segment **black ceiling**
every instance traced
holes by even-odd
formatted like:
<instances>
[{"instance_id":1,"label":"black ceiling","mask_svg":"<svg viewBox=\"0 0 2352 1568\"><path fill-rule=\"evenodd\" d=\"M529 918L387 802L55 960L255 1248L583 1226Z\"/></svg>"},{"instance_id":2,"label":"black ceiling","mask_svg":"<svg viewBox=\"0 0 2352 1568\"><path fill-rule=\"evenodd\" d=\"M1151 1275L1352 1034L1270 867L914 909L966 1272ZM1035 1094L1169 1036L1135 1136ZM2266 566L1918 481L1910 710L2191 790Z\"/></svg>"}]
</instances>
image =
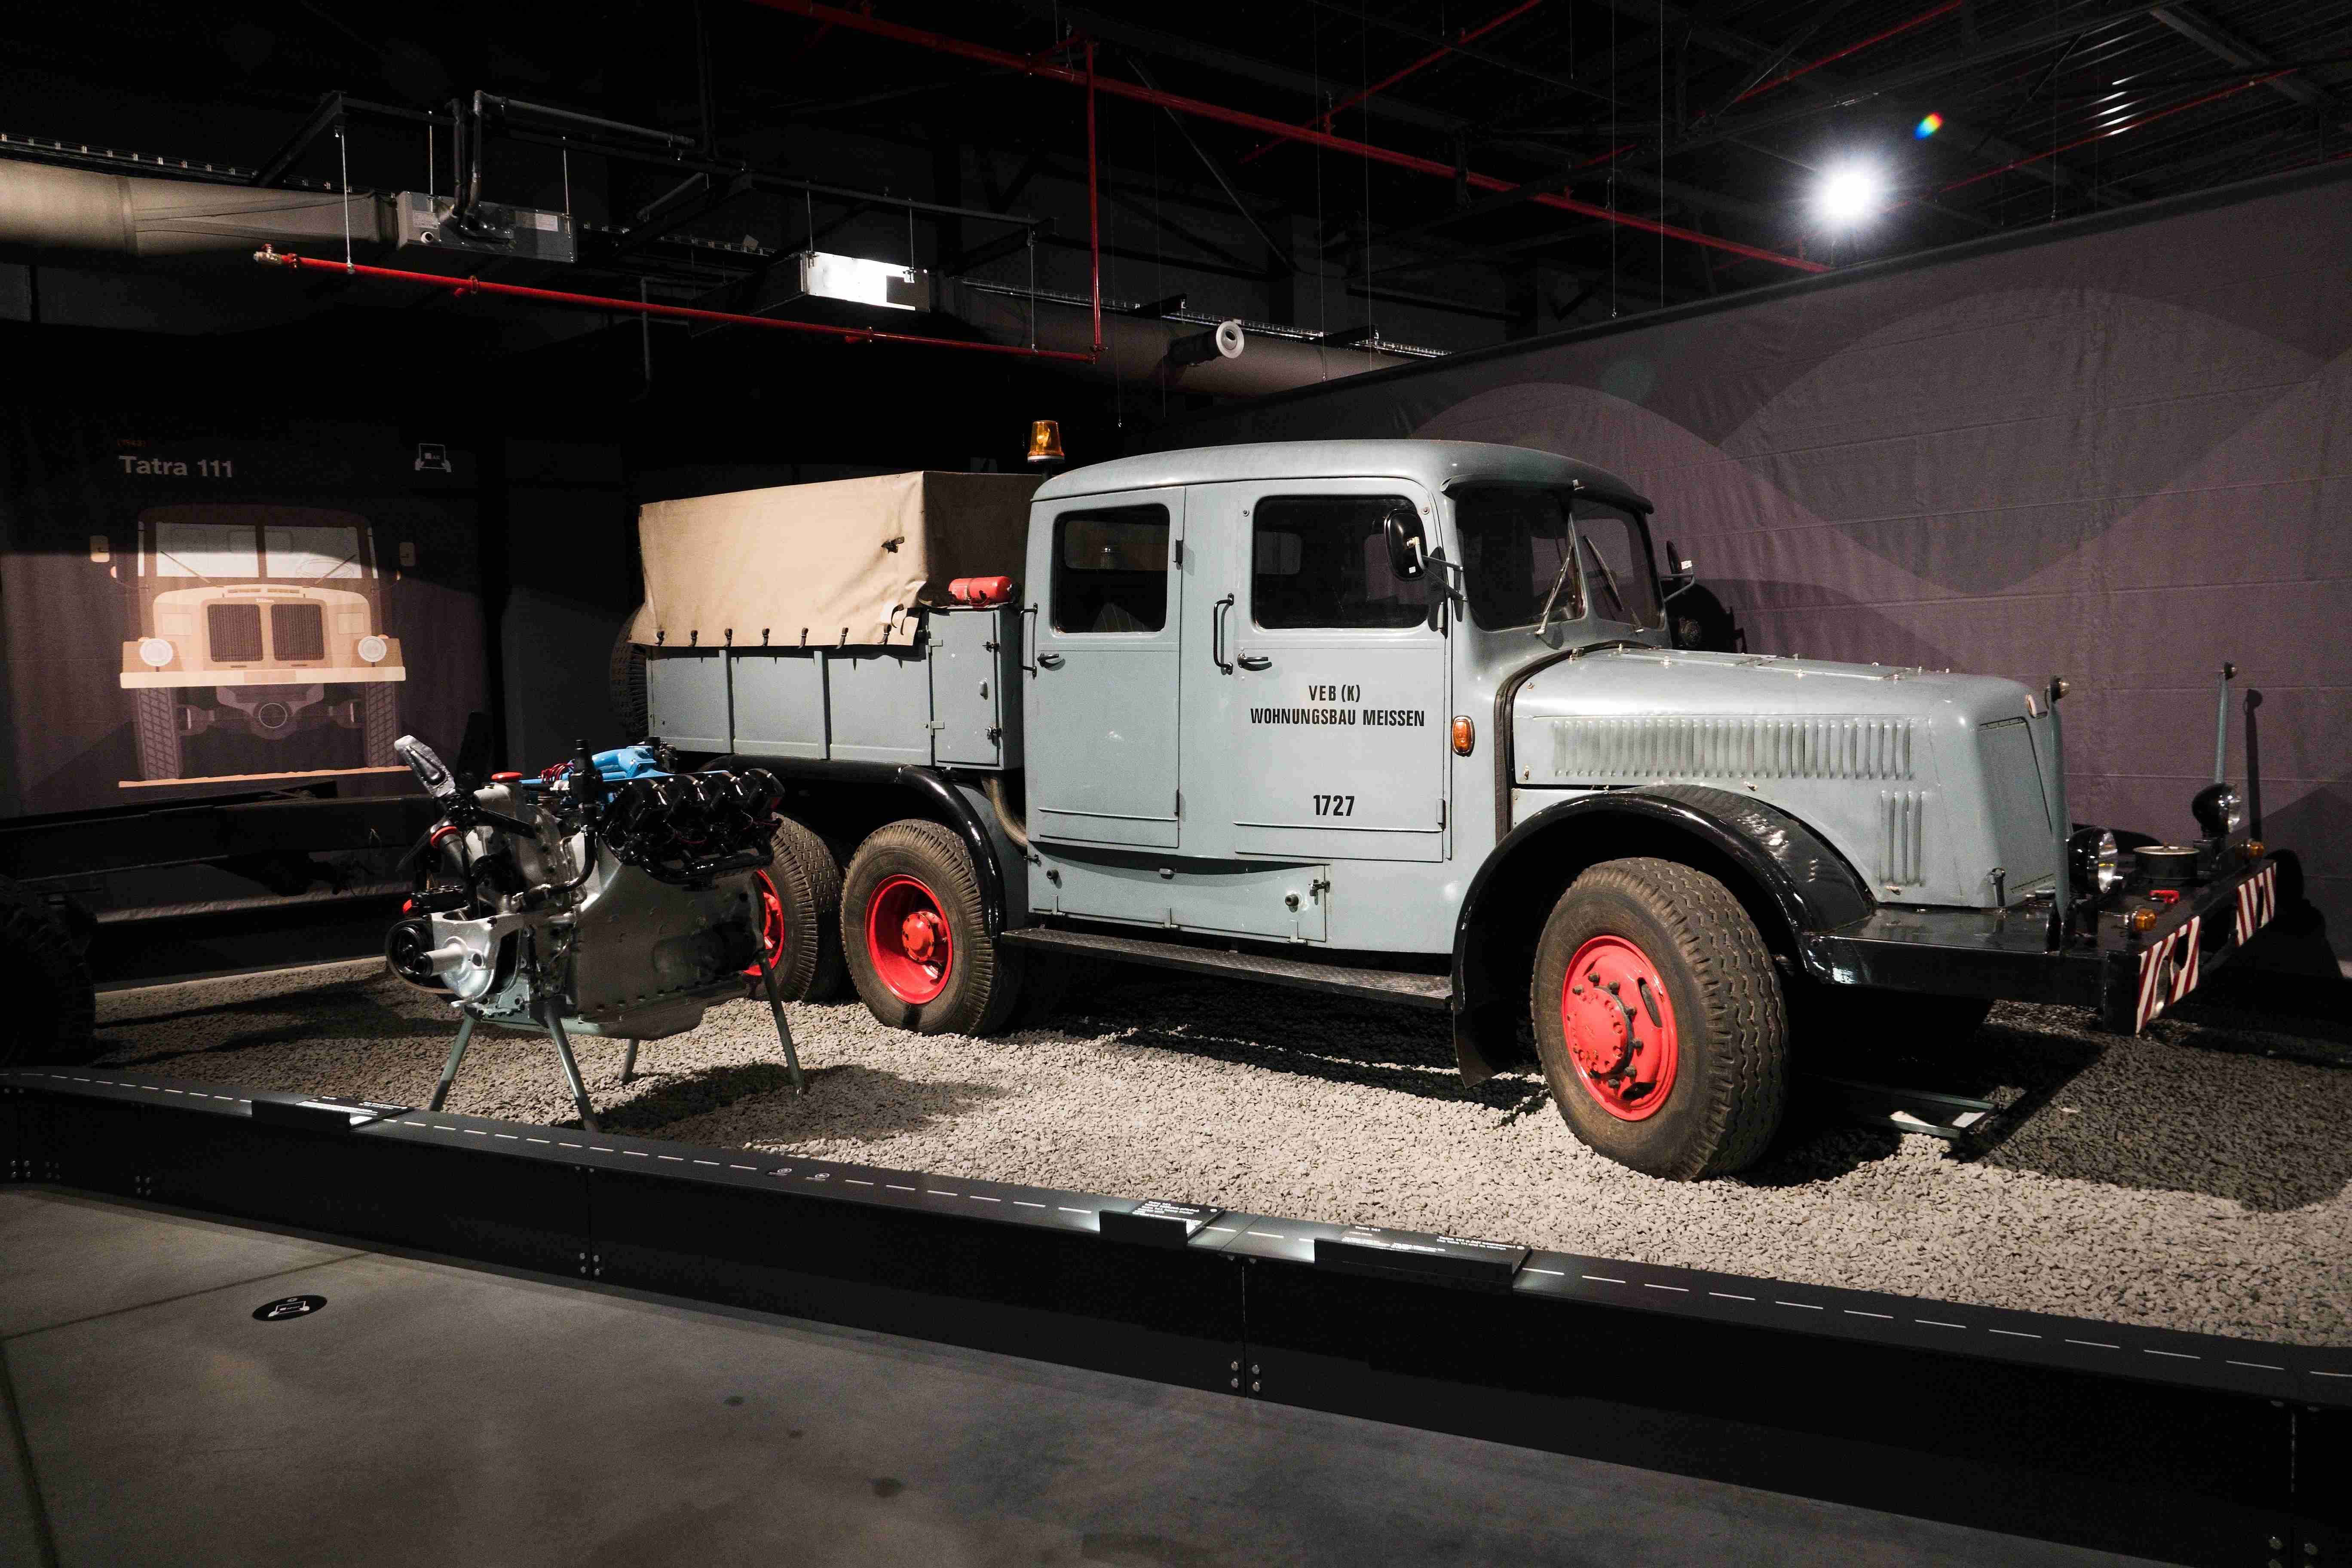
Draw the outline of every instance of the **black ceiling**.
<instances>
[{"instance_id":1,"label":"black ceiling","mask_svg":"<svg viewBox=\"0 0 2352 1568\"><path fill-rule=\"evenodd\" d=\"M1009 68L864 29L861 17L1066 67L1092 39L1100 75L1423 161L1437 171L1402 169L1349 146L1309 146L1214 118L1111 96L1101 100L1103 145L1116 181L1151 146L1155 186L1246 213L1271 235L1303 218L1334 267L1385 297L1444 299L1478 268L1516 279L1540 266L1632 310L1782 279L1797 270L1930 247L2352 155L2352 0L2202 0L2157 6L2018 0L1869 0L1680 5L1650 0L1197 0L1188 6L1045 0L873 0L827 22L752 0L611 7L122 5L10 19L11 85L0 132L260 169L328 89L427 110L479 87L712 138L717 155L814 178L838 177L794 162L799 133L820 127L915 144L955 142L1069 159L1080 95ZM1891 187L1884 212L1848 233L1826 229L1811 205L1822 170L1853 159L1881 169ZM399 173L353 168L353 181L400 184ZM333 178L316 156L292 177ZM1924 140L1914 130L1931 112L1942 128Z\"/></svg>"}]
</instances>

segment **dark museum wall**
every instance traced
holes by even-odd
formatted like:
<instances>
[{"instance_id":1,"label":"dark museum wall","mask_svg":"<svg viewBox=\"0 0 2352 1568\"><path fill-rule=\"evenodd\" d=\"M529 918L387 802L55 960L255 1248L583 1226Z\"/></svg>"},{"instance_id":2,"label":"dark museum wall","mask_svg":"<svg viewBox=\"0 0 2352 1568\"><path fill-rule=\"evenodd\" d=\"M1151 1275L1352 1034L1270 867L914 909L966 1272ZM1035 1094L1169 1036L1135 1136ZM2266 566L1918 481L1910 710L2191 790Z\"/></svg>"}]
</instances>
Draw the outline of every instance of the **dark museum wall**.
<instances>
[{"instance_id":1,"label":"dark museum wall","mask_svg":"<svg viewBox=\"0 0 2352 1568\"><path fill-rule=\"evenodd\" d=\"M1744 626L1750 649L2072 681L2064 713L2074 817L2170 836L2194 833L2186 805L2210 771L2217 668L2233 660L2242 671L2228 766L2248 778L2263 837L2298 853L2338 956L2352 956L2352 165L2166 208L2147 222L2067 224L2030 243L1990 242L1618 328L1600 327L1363 378L1179 424L1156 435L1159 446L1343 437L1412 436L1522 444L1577 456L1620 472L1656 501L1658 536L1675 541Z\"/></svg>"}]
</instances>

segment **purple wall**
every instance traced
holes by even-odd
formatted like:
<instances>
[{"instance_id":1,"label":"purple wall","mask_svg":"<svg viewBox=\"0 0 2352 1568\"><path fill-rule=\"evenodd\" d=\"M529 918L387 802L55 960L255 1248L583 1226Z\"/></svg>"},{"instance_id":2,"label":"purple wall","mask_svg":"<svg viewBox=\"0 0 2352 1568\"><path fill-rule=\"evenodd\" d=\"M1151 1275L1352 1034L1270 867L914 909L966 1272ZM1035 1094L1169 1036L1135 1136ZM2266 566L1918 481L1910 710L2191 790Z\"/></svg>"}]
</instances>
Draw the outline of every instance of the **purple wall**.
<instances>
[{"instance_id":1,"label":"purple wall","mask_svg":"<svg viewBox=\"0 0 2352 1568\"><path fill-rule=\"evenodd\" d=\"M2194 832L2186 802L2210 773L2215 671L2228 658L2254 693L2262 832L2272 844L2298 850L2338 953L2352 953L2352 179L2305 177L2132 223L2062 225L2034 243L2004 242L1782 288L1650 324L1588 330L1225 410L1161 434L1161 445L1401 434L1519 444L1576 456L1621 473L1657 502L1657 532L1678 542L1762 651L1960 668L2035 681L2063 673L2073 816L2169 837ZM2232 715L2230 770L2244 780L2249 714L2242 699Z\"/></svg>"}]
</instances>

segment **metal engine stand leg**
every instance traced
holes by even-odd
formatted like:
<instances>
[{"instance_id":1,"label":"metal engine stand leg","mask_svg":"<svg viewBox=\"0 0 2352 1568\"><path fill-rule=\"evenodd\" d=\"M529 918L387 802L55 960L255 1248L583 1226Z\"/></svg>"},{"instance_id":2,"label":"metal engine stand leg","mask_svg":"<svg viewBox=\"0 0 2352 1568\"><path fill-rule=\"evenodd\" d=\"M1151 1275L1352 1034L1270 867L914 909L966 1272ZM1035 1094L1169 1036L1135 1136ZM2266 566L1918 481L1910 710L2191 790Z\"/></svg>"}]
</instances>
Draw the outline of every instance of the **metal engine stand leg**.
<instances>
[{"instance_id":1,"label":"metal engine stand leg","mask_svg":"<svg viewBox=\"0 0 2352 1568\"><path fill-rule=\"evenodd\" d=\"M634 1075L634 1068L639 1043L636 1038L629 1038L626 1043L626 1048L621 1079L624 1083L632 1082Z\"/></svg>"},{"instance_id":2,"label":"metal engine stand leg","mask_svg":"<svg viewBox=\"0 0 2352 1568\"><path fill-rule=\"evenodd\" d=\"M585 1131L594 1132L599 1131L594 1117L592 1105L559 1018L552 1008L542 1007L541 1016L551 1037Z\"/></svg>"},{"instance_id":3,"label":"metal engine stand leg","mask_svg":"<svg viewBox=\"0 0 2352 1568\"><path fill-rule=\"evenodd\" d=\"M428 1109L436 1112L443 1110L446 1096L450 1090L477 1025L477 1019L471 1012L461 1013L461 1022L453 1047L446 1059L441 1076L429 1101Z\"/></svg>"},{"instance_id":4,"label":"metal engine stand leg","mask_svg":"<svg viewBox=\"0 0 2352 1568\"><path fill-rule=\"evenodd\" d=\"M782 1012L772 965L763 941L757 948L759 968L775 1026L786 1056L789 1078L797 1094L806 1095L806 1082L797 1058L794 1043Z\"/></svg>"}]
</instances>

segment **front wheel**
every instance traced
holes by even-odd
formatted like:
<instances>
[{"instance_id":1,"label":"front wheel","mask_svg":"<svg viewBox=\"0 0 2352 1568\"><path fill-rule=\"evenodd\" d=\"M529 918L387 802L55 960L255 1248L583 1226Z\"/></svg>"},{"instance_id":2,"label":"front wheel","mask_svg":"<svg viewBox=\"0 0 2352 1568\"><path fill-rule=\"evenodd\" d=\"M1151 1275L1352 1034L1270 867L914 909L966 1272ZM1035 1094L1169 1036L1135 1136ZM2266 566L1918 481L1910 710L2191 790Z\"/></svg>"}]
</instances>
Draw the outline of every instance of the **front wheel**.
<instances>
[{"instance_id":1,"label":"front wheel","mask_svg":"<svg viewBox=\"0 0 2352 1568\"><path fill-rule=\"evenodd\" d=\"M935 822L908 818L879 828L859 847L847 869L841 900L841 941L850 976L871 1014L886 1025L923 1034L989 1034L1002 1030L1018 998L1020 973L987 933L979 885L969 854L957 836Z\"/></svg>"},{"instance_id":2,"label":"front wheel","mask_svg":"<svg viewBox=\"0 0 2352 1568\"><path fill-rule=\"evenodd\" d=\"M1763 1153L1780 1125L1785 1100L1787 1067L1785 1008L1773 964L1752 920L1721 881L1678 863L1641 857L1602 863L1587 870L1558 900L1538 941L1529 997L1538 1055L1555 1102L1575 1135L1598 1152L1636 1170L1672 1180L1691 1180L1743 1170Z\"/></svg>"}]
</instances>

